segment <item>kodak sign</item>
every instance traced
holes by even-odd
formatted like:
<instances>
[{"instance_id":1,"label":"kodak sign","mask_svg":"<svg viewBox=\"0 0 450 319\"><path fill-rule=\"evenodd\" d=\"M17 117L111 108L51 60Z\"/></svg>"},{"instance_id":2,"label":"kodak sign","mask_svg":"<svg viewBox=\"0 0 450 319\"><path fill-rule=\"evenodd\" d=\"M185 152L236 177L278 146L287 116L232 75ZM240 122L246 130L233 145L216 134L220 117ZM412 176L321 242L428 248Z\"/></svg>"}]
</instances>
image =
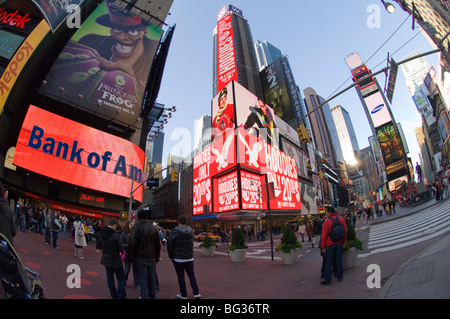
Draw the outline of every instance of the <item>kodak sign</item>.
<instances>
[{"instance_id":1,"label":"kodak sign","mask_svg":"<svg viewBox=\"0 0 450 319\"><path fill-rule=\"evenodd\" d=\"M7 66L0 79L0 115L12 88L18 78L24 67L36 48L50 30L49 26L45 20L42 20L30 34L18 49ZM1 21L5 21L5 19L11 23L12 19L7 15L2 15L3 11L0 13ZM18 20L16 24L20 22Z\"/></svg>"},{"instance_id":2,"label":"kodak sign","mask_svg":"<svg viewBox=\"0 0 450 319\"><path fill-rule=\"evenodd\" d=\"M24 14L21 13L17 10L14 12L7 11L6 9L2 8L0 8L0 24L7 25L11 27L14 27L19 29L24 30L27 23L33 20L33 18L29 16L29 14L28 13Z\"/></svg>"}]
</instances>

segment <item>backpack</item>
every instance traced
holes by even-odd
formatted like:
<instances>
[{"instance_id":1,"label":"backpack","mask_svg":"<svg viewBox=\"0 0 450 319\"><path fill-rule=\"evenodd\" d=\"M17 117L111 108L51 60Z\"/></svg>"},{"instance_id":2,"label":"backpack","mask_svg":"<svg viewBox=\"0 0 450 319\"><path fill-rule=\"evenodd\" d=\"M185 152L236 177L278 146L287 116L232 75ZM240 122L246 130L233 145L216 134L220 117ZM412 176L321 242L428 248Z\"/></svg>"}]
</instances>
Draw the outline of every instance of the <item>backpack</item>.
<instances>
[{"instance_id":1,"label":"backpack","mask_svg":"<svg viewBox=\"0 0 450 319\"><path fill-rule=\"evenodd\" d=\"M344 227L339 220L339 216L337 216L334 220L332 217L328 217L332 220L332 225L330 231L329 236L332 242L338 242L345 239L346 235L346 232Z\"/></svg>"}]
</instances>

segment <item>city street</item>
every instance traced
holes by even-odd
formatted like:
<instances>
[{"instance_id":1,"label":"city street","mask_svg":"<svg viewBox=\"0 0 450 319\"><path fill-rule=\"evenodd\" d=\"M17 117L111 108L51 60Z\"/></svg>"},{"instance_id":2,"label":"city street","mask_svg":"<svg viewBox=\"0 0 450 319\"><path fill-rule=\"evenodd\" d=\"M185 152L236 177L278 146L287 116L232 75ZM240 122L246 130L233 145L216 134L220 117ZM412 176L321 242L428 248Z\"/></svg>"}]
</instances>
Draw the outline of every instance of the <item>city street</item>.
<instances>
[{"instance_id":1,"label":"city street","mask_svg":"<svg viewBox=\"0 0 450 319\"><path fill-rule=\"evenodd\" d=\"M381 296L379 291L383 291L383 298L390 298L384 285L388 283L392 285L392 279L396 272L414 257L424 252L428 248L438 249L432 246L442 239L448 238L450 230L448 225L434 232L427 228L411 245L395 246L399 243L393 239L389 244L397 249L372 250L373 240L370 233L375 228L380 229L389 227L393 223L405 223L412 218L418 218L422 215L443 212L447 219L450 211L450 198L437 203L434 199L413 208L397 208L397 213L367 222L363 217L356 222L357 236L363 240L365 249L361 251L355 267L345 270L342 283L333 282L329 287L320 285L320 269L322 260L318 250L311 247L311 243L306 240L297 264L289 266L282 266L278 253L274 251L274 261L271 260L270 241L252 241L247 243L249 247L244 263L232 263L227 251L227 244L219 244L214 257L204 257L198 247L199 243L195 241L195 271L203 299L333 299L337 298L374 299ZM105 269L100 264L101 253L96 253L93 242L83 249L84 261L73 257L73 243L68 233L60 234L57 249L45 244L43 235L19 232L15 240L16 247L24 264L40 273L45 290L51 299L110 299L106 281ZM162 251L161 260L156 266L161 288L157 295L157 299L174 299L179 292L175 272L166 252ZM370 264L377 264L381 270L381 288L368 288L366 281L371 272L366 271ZM443 295L418 295L410 298L449 298L448 285L444 284L449 278L439 278L441 272L435 271L431 279L440 284ZM81 288L68 288L66 281L73 272L67 267L72 264L79 265L81 273ZM127 285L128 299L139 299L139 290L133 287L132 272ZM448 244L436 246L440 249L450 249ZM274 248L279 244L279 237L274 237ZM448 270L448 255L443 254ZM192 292L188 288L188 298L193 299ZM439 265L439 260L432 263ZM419 230L413 228L417 235ZM422 285L421 280L415 282Z\"/></svg>"}]
</instances>

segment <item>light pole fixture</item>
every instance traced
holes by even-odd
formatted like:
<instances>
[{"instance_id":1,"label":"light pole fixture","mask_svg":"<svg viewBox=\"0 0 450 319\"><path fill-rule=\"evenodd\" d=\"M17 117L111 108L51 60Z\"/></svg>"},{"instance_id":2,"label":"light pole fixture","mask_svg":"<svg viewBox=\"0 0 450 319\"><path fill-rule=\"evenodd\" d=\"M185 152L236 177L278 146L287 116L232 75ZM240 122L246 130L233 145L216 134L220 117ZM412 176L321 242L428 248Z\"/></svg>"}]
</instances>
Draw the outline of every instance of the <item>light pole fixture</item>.
<instances>
[{"instance_id":1,"label":"light pole fixture","mask_svg":"<svg viewBox=\"0 0 450 319\"><path fill-rule=\"evenodd\" d=\"M390 14L394 14L396 11L395 6L389 2L383 1L385 0L381 0L381 1L383 4L385 8Z\"/></svg>"}]
</instances>

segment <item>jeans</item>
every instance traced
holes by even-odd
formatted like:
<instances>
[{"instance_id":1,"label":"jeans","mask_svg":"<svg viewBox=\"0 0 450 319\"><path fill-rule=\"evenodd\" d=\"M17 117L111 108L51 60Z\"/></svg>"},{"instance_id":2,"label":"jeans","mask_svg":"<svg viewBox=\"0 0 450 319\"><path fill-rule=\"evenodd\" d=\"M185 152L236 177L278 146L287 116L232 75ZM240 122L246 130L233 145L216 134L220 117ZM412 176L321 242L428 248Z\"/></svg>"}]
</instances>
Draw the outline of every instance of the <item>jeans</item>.
<instances>
[{"instance_id":1,"label":"jeans","mask_svg":"<svg viewBox=\"0 0 450 319\"><path fill-rule=\"evenodd\" d=\"M156 299L156 282L155 278L156 268L156 264L155 260L151 260L136 258L135 262L136 278L138 284L141 292L141 299Z\"/></svg>"},{"instance_id":2,"label":"jeans","mask_svg":"<svg viewBox=\"0 0 450 319\"><path fill-rule=\"evenodd\" d=\"M174 265L175 270L178 278L178 280L181 296L186 297L187 297L187 293L184 273L186 272L190 281L191 286L193 290L193 294L196 295L200 294L199 293L199 289L197 284L195 275L194 270L194 265L193 261L185 262L177 262L172 260Z\"/></svg>"},{"instance_id":3,"label":"jeans","mask_svg":"<svg viewBox=\"0 0 450 319\"><path fill-rule=\"evenodd\" d=\"M342 243L337 244L326 247L326 259L325 272L324 281L327 283L331 283L333 268L333 261L336 257L336 264L337 278L340 282L343 278L343 247Z\"/></svg>"},{"instance_id":4,"label":"jeans","mask_svg":"<svg viewBox=\"0 0 450 319\"><path fill-rule=\"evenodd\" d=\"M126 297L126 292L125 288L126 284L125 276L123 266L121 265L118 267L113 267L105 266L107 278L107 284L110 291L111 297L114 299L125 299ZM114 275L116 276L118 283L117 290L115 286Z\"/></svg>"},{"instance_id":5,"label":"jeans","mask_svg":"<svg viewBox=\"0 0 450 319\"><path fill-rule=\"evenodd\" d=\"M51 230L52 236L53 247L56 248L57 248L57 240L59 231L55 230Z\"/></svg>"},{"instance_id":6,"label":"jeans","mask_svg":"<svg viewBox=\"0 0 450 319\"><path fill-rule=\"evenodd\" d=\"M47 227L46 226L44 231L45 233L45 242L46 244L50 244L51 233L50 228Z\"/></svg>"}]
</instances>

